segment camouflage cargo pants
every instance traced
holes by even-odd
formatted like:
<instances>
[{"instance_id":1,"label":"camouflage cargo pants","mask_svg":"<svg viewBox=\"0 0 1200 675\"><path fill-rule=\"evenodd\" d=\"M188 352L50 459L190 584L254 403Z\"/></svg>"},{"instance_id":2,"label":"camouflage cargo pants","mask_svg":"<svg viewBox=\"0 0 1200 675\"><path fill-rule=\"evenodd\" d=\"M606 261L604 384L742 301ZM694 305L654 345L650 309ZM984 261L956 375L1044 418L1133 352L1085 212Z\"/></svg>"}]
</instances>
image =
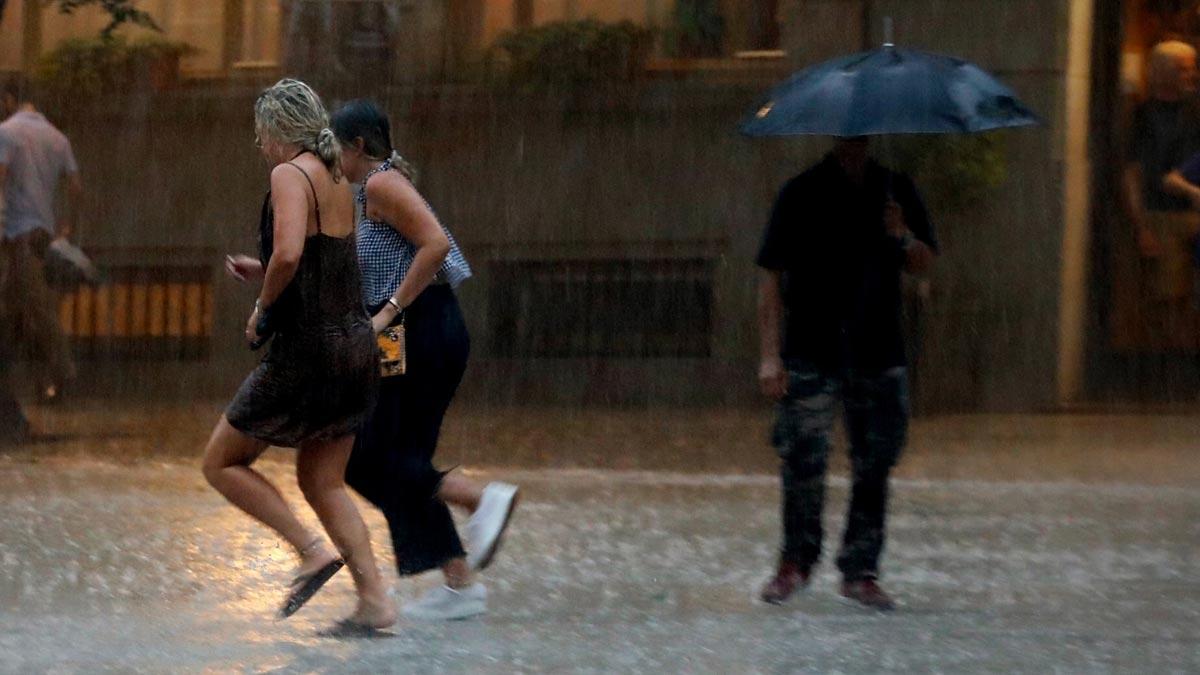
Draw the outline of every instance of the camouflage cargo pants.
<instances>
[{"instance_id":1,"label":"camouflage cargo pants","mask_svg":"<svg viewBox=\"0 0 1200 675\"><path fill-rule=\"evenodd\" d=\"M829 374L802 362L788 362L788 393L779 403L773 441L782 460L783 520L782 557L808 568L820 559L823 538L822 515L825 492L825 481L833 427L840 402L843 408L853 476L849 509L841 549L836 564L848 580L876 577L884 544L889 475L905 444L909 419L906 369L901 367L870 375L859 373Z\"/></svg>"}]
</instances>

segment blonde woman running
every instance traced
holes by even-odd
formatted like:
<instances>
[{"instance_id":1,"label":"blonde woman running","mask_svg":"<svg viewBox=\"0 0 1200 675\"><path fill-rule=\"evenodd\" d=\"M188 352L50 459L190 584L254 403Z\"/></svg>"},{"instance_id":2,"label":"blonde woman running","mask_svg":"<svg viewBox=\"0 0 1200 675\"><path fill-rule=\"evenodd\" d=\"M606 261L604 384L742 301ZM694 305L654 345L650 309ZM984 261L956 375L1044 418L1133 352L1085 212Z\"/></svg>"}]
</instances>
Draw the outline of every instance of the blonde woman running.
<instances>
[{"instance_id":1,"label":"blonde woman running","mask_svg":"<svg viewBox=\"0 0 1200 675\"><path fill-rule=\"evenodd\" d=\"M261 290L246 325L245 338L255 348L270 339L267 355L241 386L215 428L204 455L204 473L211 485L236 506L281 534L297 551L301 563L279 615L288 616L300 608L344 564L348 564L358 593L357 609L329 632L335 634L367 633L394 624L397 615L386 593L363 522L344 485L344 473L356 432L371 410L378 372L375 340L361 298L361 282L355 246L353 197L348 183L340 177L338 143L329 127L328 115L316 93L301 81L284 79L262 93L255 104L256 133L261 151L271 166L271 191L263 207L258 261L243 255L226 259L227 272L242 281L261 281ZM336 548L336 552L297 519L277 489L251 466L268 445L297 448L296 467L299 486Z\"/></svg>"}]
</instances>

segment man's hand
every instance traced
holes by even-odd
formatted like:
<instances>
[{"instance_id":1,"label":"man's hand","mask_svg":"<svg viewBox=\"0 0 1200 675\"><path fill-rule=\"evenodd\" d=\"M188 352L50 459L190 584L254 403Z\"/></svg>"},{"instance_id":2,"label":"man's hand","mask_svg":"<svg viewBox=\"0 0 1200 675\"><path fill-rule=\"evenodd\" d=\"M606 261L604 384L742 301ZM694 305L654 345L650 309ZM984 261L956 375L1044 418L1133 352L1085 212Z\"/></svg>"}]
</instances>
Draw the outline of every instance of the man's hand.
<instances>
[{"instance_id":1,"label":"man's hand","mask_svg":"<svg viewBox=\"0 0 1200 675\"><path fill-rule=\"evenodd\" d=\"M787 394L787 372L780 356L764 358L761 363L759 373L760 388L764 395L774 400L782 399Z\"/></svg>"},{"instance_id":2,"label":"man's hand","mask_svg":"<svg viewBox=\"0 0 1200 675\"><path fill-rule=\"evenodd\" d=\"M902 237L909 232L904 216L903 209L900 204L893 199L889 199L884 208L884 222L886 231L888 235L898 238Z\"/></svg>"}]
</instances>

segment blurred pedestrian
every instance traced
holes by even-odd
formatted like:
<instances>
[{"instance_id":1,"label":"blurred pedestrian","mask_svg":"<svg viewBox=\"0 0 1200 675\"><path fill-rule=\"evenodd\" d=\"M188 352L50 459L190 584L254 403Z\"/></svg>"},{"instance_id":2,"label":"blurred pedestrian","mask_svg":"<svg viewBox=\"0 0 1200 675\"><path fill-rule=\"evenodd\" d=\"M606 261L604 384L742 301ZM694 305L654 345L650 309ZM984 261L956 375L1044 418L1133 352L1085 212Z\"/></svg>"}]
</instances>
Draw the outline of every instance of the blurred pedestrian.
<instances>
[{"instance_id":1,"label":"blurred pedestrian","mask_svg":"<svg viewBox=\"0 0 1200 675\"><path fill-rule=\"evenodd\" d=\"M374 102L359 100L348 103L333 114L333 129L342 147L342 168L348 179L361 184L357 198L364 211L358 227L358 252L363 267L365 300L377 334L401 325L404 337L404 370L381 379L379 404L359 436L347 470L347 482L384 512L390 527L398 572L404 577L440 567L445 583L403 609L408 616L430 619L458 619L486 612L486 589L472 574L488 566L500 545L518 496L516 486L496 481L483 486L456 473L438 471L433 462L444 415L463 377L469 353L469 338L454 289L472 274L457 244L412 184L413 173L393 148L388 117ZM462 507L472 514L466 526L469 549L465 552L446 503Z\"/></svg>"},{"instance_id":2,"label":"blurred pedestrian","mask_svg":"<svg viewBox=\"0 0 1200 675\"><path fill-rule=\"evenodd\" d=\"M824 160L787 183L778 196L756 263L763 269L759 287L759 319L761 334L760 384L765 394L779 402L773 442L781 458L783 542L776 573L762 591L761 600L778 605L808 583L822 550L822 518L826 471L838 401L844 410L852 470L851 496L845 531L837 564L842 575L841 594L868 607L887 611L895 604L878 583L890 472L905 445L909 413L906 364L901 321L901 272L924 273L932 266L938 246L919 194L910 179L869 159L867 137L839 139Z\"/></svg>"},{"instance_id":3,"label":"blurred pedestrian","mask_svg":"<svg viewBox=\"0 0 1200 675\"><path fill-rule=\"evenodd\" d=\"M1124 173L1124 205L1132 230L1126 240L1129 245L1119 248L1114 271L1114 321L1118 346L1146 349L1195 349L1200 340L1191 301L1193 275L1190 244L1200 229L1200 215L1193 208L1187 194L1168 178L1200 149L1200 103L1195 96L1197 79L1196 50L1190 44L1168 40L1154 46L1149 57L1147 99L1134 110Z\"/></svg>"},{"instance_id":4,"label":"blurred pedestrian","mask_svg":"<svg viewBox=\"0 0 1200 675\"><path fill-rule=\"evenodd\" d=\"M1200 103L1194 97L1198 74L1195 48L1183 42L1166 41L1155 45L1150 55L1148 73L1148 98L1137 107L1133 115L1126 171L1126 195L1139 248L1145 257L1156 257L1162 253L1161 233L1155 231L1157 214L1184 212L1191 206L1186 197L1170 189L1165 181L1166 177L1200 149Z\"/></svg>"},{"instance_id":5,"label":"blurred pedestrian","mask_svg":"<svg viewBox=\"0 0 1200 675\"><path fill-rule=\"evenodd\" d=\"M3 327L3 360L7 364L25 355L34 369L33 376L40 397L49 403L58 400L64 387L75 378L76 370L69 343L58 320L58 295L48 286L45 274L45 255L53 240L71 237L82 190L78 166L69 141L36 107L29 79L17 74L6 81L0 103L5 120L0 123L0 219L3 224L3 241L0 245L0 323ZM59 189L64 186L68 197L65 217L59 219L55 207Z\"/></svg>"},{"instance_id":6,"label":"blurred pedestrian","mask_svg":"<svg viewBox=\"0 0 1200 675\"><path fill-rule=\"evenodd\" d=\"M263 154L271 166L271 191L261 213L259 261L229 258L226 266L236 277L263 281L244 333L252 347L271 339L267 355L242 385L215 428L205 452L204 473L210 483L232 503L281 534L302 558L280 616L287 616L299 609L345 562L349 565L359 595L355 613L335 626L334 633L364 633L393 624L396 618L373 554L366 527L345 488L343 475L356 433L373 405L378 369L375 340L361 300L361 280L354 240L354 206L350 185L340 176L339 149L320 98L303 82L285 79L264 91L255 102L255 132ZM299 486L340 553L341 558L296 518L277 489L250 466L269 444L297 449L296 468Z\"/></svg>"}]
</instances>

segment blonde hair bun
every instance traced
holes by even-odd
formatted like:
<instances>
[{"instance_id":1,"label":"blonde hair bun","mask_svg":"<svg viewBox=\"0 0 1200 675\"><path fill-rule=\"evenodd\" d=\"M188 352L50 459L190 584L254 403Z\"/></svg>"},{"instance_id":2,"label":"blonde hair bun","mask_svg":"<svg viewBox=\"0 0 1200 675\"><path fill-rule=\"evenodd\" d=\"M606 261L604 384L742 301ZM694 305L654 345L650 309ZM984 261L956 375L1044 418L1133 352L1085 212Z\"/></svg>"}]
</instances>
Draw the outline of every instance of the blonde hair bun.
<instances>
[{"instance_id":1,"label":"blonde hair bun","mask_svg":"<svg viewBox=\"0 0 1200 675\"><path fill-rule=\"evenodd\" d=\"M321 160L336 180L340 180L340 147L331 129L329 116L320 98L310 86L298 80L285 78L263 91L255 102L255 128L260 138L272 138L278 141L295 145L315 153Z\"/></svg>"}]
</instances>

